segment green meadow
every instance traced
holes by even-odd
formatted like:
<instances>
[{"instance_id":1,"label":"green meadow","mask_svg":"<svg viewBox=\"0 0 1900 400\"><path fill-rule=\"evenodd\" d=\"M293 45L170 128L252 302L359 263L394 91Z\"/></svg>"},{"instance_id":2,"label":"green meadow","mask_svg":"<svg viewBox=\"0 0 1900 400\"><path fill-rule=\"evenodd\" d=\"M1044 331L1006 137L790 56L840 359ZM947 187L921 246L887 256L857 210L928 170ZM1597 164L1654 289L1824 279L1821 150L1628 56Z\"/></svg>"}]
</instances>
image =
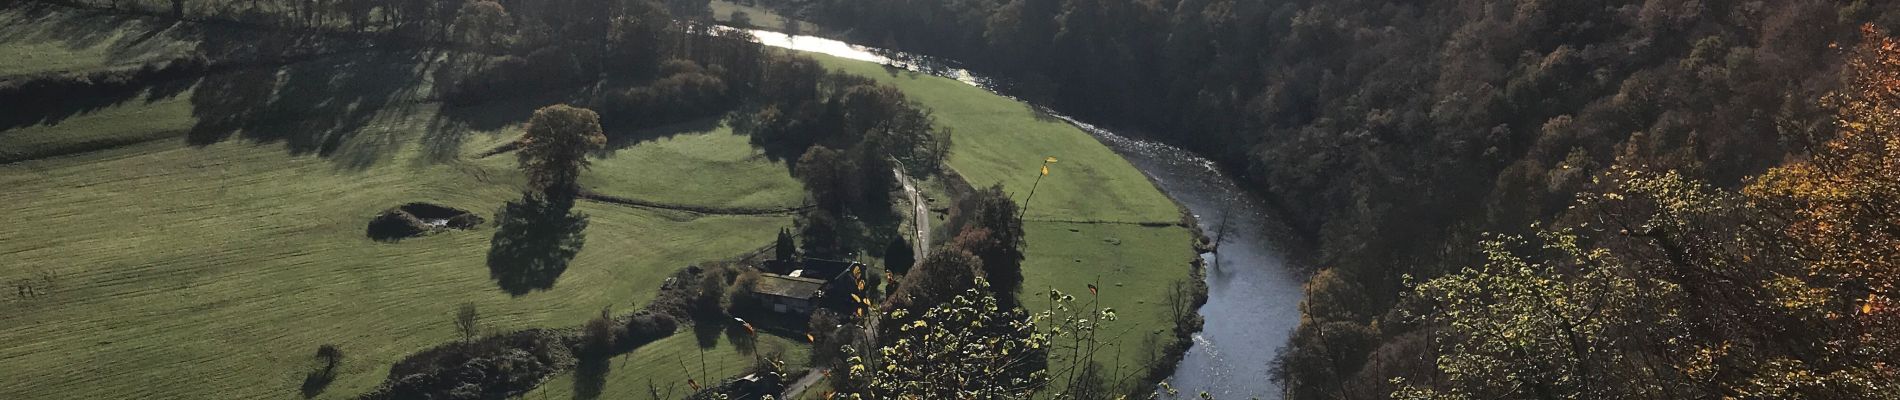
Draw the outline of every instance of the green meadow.
<instances>
[{"instance_id":1,"label":"green meadow","mask_svg":"<svg viewBox=\"0 0 1900 400\"><path fill-rule=\"evenodd\" d=\"M42 296L0 301L1 398L254 398L294 396L319 344L335 344L346 353L338 379L321 396L351 397L381 383L390 364L407 354L457 338L450 317L461 303L477 304L486 331L577 326L605 307L629 311L651 298L664 278L683 265L731 257L767 245L789 216L721 216L580 202L575 209L589 218L583 247L550 289L515 297L497 288L486 262L493 226L379 244L364 235L368 218L389 207L419 200L470 210L492 220L503 203L520 198L521 181L510 157L472 157L519 134L519 125L502 124L486 130L445 123L455 112L437 104L402 100L408 93L392 94L388 104L341 128L329 114L287 115L204 144L192 132L205 124L200 91L227 78L213 76L178 94L150 101L135 99L45 124L0 131L8 163L0 164L4 225L0 233L0 280L53 276ZM795 204L802 192L781 163L728 152L730 133L682 132L671 137L606 151L596 166L608 176L623 168L630 177L589 182L603 192L636 196L703 187L714 192L682 193L668 201L707 206ZM724 185L661 185L636 176L654 161L730 171ZM699 151L707 153L670 158L647 155Z\"/></svg>"},{"instance_id":2,"label":"green meadow","mask_svg":"<svg viewBox=\"0 0 1900 400\"><path fill-rule=\"evenodd\" d=\"M431 52L380 51L218 74L89 104L57 117L0 127L0 221L0 282L39 281L39 294L0 301L0 398L285 398L295 396L317 345L334 344L346 353L337 379L318 397L349 398L382 383L390 364L411 353L457 338L451 315L463 302L477 305L485 331L578 326L604 308L632 311L652 298L663 279L682 266L739 255L768 244L791 215L712 215L582 202L574 210L587 216L584 245L550 288L515 295L498 288L488 262L493 225L386 243L366 238L366 224L378 211L409 202L428 202L470 210L492 221L502 204L519 199L523 183L511 155L477 156L518 136L528 111L563 99L514 99L456 108L429 101L432 67L456 55ZM896 84L956 132L949 166L978 186L1000 182L1022 199L1046 155L1061 159L1039 187L1028 214L1027 298L1053 287L1077 295L1100 276L1107 306L1120 310L1118 353L1122 368L1143 367L1142 336L1171 329L1162 295L1174 282L1189 279L1190 236L1178 222L1177 208L1127 162L1077 128L1039 116L1024 104L949 80L818 55L829 66ZM716 120L635 132L596 155L581 183L593 191L661 203L716 208L774 208L800 205L805 195L783 160L772 160ZM56 39L59 24L97 23L98 16L29 13L5 8L0 19L0 76L45 72L84 72L169 57L193 45L189 28L124 19L85 41ZM764 335L755 348L743 351L720 338L707 349L684 327L680 333L616 358L598 386L603 395L644 395L647 382L716 381L749 366L759 353L781 349L794 367L805 362L803 343ZM573 371L556 376L537 394L565 398L577 387ZM948 204L941 182L923 183L939 207ZM678 367L704 355L707 365L698 371Z\"/></svg>"},{"instance_id":3,"label":"green meadow","mask_svg":"<svg viewBox=\"0 0 1900 400\"><path fill-rule=\"evenodd\" d=\"M663 127L635 134L646 139L634 146L603 152L593 160L590 172L582 178L582 185L612 195L643 199L665 204L682 204L731 208L781 208L798 206L804 203L803 186L789 174L788 160L772 161L760 150L748 144L748 138L734 133L730 127L714 121Z\"/></svg>"},{"instance_id":4,"label":"green meadow","mask_svg":"<svg viewBox=\"0 0 1900 400\"><path fill-rule=\"evenodd\" d=\"M185 54L196 45L192 40L200 36L199 27L132 17L109 15L103 12L54 9L35 10L28 7L0 7L0 43L0 71L0 77L15 75L95 69L102 67L131 66L145 62L162 60Z\"/></svg>"}]
</instances>

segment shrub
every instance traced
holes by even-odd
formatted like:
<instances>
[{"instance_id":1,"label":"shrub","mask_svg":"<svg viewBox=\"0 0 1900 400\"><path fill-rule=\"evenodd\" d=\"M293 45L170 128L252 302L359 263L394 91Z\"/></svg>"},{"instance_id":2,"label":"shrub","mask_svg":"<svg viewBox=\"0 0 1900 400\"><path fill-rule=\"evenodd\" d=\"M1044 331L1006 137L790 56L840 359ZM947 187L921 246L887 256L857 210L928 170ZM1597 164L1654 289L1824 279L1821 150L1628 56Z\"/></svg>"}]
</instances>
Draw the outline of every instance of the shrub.
<instances>
[{"instance_id":1,"label":"shrub","mask_svg":"<svg viewBox=\"0 0 1900 400\"><path fill-rule=\"evenodd\" d=\"M696 284L692 305L692 311L697 319L704 321L718 320L726 316L727 302L726 290L731 281L731 270L722 266L708 269L699 276L699 280Z\"/></svg>"},{"instance_id":2,"label":"shrub","mask_svg":"<svg viewBox=\"0 0 1900 400\"><path fill-rule=\"evenodd\" d=\"M392 365L384 385L362 396L365 400L427 398L462 398L455 395L479 393L479 398L500 398L524 393L553 373L574 364L566 337L553 331L533 329L486 337L477 341L452 342L414 354Z\"/></svg>"},{"instance_id":3,"label":"shrub","mask_svg":"<svg viewBox=\"0 0 1900 400\"><path fill-rule=\"evenodd\" d=\"M473 340L479 333L478 319L479 317L478 311L475 305L471 303L464 303L459 308L455 318L457 328L459 333L463 336L464 340Z\"/></svg>"},{"instance_id":4,"label":"shrub","mask_svg":"<svg viewBox=\"0 0 1900 400\"><path fill-rule=\"evenodd\" d=\"M672 335L677 329L677 323L675 319L663 314L642 311L631 316L624 327L623 341L636 345L642 344Z\"/></svg>"},{"instance_id":5,"label":"shrub","mask_svg":"<svg viewBox=\"0 0 1900 400\"><path fill-rule=\"evenodd\" d=\"M741 316L751 316L763 310L763 306L752 294L762 276L761 272L754 268L743 268L737 275L728 291L728 306L729 314Z\"/></svg>"},{"instance_id":6,"label":"shrub","mask_svg":"<svg viewBox=\"0 0 1900 400\"><path fill-rule=\"evenodd\" d=\"M625 325L617 324L606 309L602 309L599 315L585 324L583 330L581 351L587 355L599 357L614 353L617 350Z\"/></svg>"}]
</instances>

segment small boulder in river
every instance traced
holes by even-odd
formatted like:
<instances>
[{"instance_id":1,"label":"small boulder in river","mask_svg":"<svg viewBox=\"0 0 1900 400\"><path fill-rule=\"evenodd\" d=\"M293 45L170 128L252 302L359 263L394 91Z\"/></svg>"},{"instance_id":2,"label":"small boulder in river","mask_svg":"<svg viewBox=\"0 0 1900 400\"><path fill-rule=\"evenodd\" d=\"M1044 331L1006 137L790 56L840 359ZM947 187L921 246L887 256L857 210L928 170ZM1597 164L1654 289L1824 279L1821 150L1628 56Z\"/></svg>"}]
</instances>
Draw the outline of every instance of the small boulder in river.
<instances>
[{"instance_id":1,"label":"small boulder in river","mask_svg":"<svg viewBox=\"0 0 1900 400\"><path fill-rule=\"evenodd\" d=\"M437 233L452 229L470 229L480 225L485 221L482 217L468 211L434 204L417 202L406 204L386 210L380 213L369 222L366 233L369 237L377 241L392 242L407 238Z\"/></svg>"}]
</instances>

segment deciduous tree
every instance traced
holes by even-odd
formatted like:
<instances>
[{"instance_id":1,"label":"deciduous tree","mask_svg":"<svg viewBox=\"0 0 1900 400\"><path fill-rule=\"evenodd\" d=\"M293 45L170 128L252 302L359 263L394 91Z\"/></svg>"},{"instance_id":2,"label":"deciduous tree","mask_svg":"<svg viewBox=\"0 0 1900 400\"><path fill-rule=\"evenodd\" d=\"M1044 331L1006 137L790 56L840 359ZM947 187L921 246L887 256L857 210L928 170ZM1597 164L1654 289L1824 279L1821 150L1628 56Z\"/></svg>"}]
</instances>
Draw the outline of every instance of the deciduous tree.
<instances>
[{"instance_id":1,"label":"deciduous tree","mask_svg":"<svg viewBox=\"0 0 1900 400\"><path fill-rule=\"evenodd\" d=\"M952 240L950 246L963 249L981 258L983 270L992 287L1007 304L1012 304L1016 293L1020 291L1023 279L1021 263L1023 259L1024 234L1017 204L1006 194L1000 183L977 191L958 204L962 224L958 236Z\"/></svg>"},{"instance_id":2,"label":"deciduous tree","mask_svg":"<svg viewBox=\"0 0 1900 400\"><path fill-rule=\"evenodd\" d=\"M925 307L947 301L969 289L981 272L982 261L970 252L954 247L943 247L933 251L927 258L905 277L893 293L894 304L899 307Z\"/></svg>"},{"instance_id":3,"label":"deciduous tree","mask_svg":"<svg viewBox=\"0 0 1900 400\"><path fill-rule=\"evenodd\" d=\"M884 254L885 268L890 271L901 274L906 273L915 263L915 252L911 244L901 236L892 239L884 250Z\"/></svg>"},{"instance_id":4,"label":"deciduous tree","mask_svg":"<svg viewBox=\"0 0 1900 400\"><path fill-rule=\"evenodd\" d=\"M1024 398L1047 385L1049 378L1046 368L1048 335L1035 329L1033 318L1020 308L1002 308L979 280L959 285L970 288L945 298L943 303L915 310L895 309L882 316L885 333L879 339L885 343L869 357L860 355L847 357L840 386L843 398L860 399L1001 399ZM846 347L843 353L856 354L854 348Z\"/></svg>"},{"instance_id":5,"label":"deciduous tree","mask_svg":"<svg viewBox=\"0 0 1900 400\"><path fill-rule=\"evenodd\" d=\"M479 315L476 306L472 303L464 303L458 309L455 320L458 333L462 335L463 339L473 341L480 333L478 322Z\"/></svg>"},{"instance_id":6,"label":"deciduous tree","mask_svg":"<svg viewBox=\"0 0 1900 400\"><path fill-rule=\"evenodd\" d=\"M497 47L505 34L512 18L501 4L492 0L482 0L464 3L458 11L454 26L458 39L490 47Z\"/></svg>"},{"instance_id":7,"label":"deciduous tree","mask_svg":"<svg viewBox=\"0 0 1900 400\"><path fill-rule=\"evenodd\" d=\"M835 215L845 215L850 201L856 198L856 175L859 171L843 153L823 146L811 146L799 159L795 169L797 176L804 185L818 207Z\"/></svg>"},{"instance_id":8,"label":"deciduous tree","mask_svg":"<svg viewBox=\"0 0 1900 400\"><path fill-rule=\"evenodd\" d=\"M526 133L522 138L518 157L519 165L528 178L530 187L543 193L560 197L571 197L577 189L576 185L580 171L588 166L587 153L602 146L606 140L596 113L590 110L566 105L553 105L536 110L528 123Z\"/></svg>"},{"instance_id":9,"label":"deciduous tree","mask_svg":"<svg viewBox=\"0 0 1900 400\"><path fill-rule=\"evenodd\" d=\"M846 221L841 221L831 213L820 209L814 209L806 214L800 236L802 240L801 248L805 257L810 258L837 258L845 254L845 227Z\"/></svg>"}]
</instances>

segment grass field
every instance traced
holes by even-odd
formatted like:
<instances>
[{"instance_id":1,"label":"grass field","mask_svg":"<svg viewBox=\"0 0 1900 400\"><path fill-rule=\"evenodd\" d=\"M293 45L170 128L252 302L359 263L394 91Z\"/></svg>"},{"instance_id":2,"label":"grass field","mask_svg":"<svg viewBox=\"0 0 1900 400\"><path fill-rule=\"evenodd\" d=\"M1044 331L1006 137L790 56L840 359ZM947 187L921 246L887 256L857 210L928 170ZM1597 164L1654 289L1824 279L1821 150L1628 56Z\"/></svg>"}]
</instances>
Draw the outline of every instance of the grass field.
<instances>
[{"instance_id":1,"label":"grass field","mask_svg":"<svg viewBox=\"0 0 1900 400\"><path fill-rule=\"evenodd\" d=\"M703 385L711 385L749 370L761 356L778 353L788 369L800 368L806 364L809 348L805 343L762 333L750 348L740 348L724 337L717 338L712 346L702 348L690 327L682 327L680 333L645 345L627 354L613 358L607 372L592 380L583 380L598 386L597 399L650 399L649 387L656 389L662 394L672 393L671 398L681 398L692 392L686 380L692 379ZM575 393L589 391L576 384L576 373L571 371L556 376L533 392L523 395L525 399L551 398L556 399L584 398Z\"/></svg>"},{"instance_id":2,"label":"grass field","mask_svg":"<svg viewBox=\"0 0 1900 400\"><path fill-rule=\"evenodd\" d=\"M1108 360L1120 357L1119 369L1126 375L1146 366L1145 336L1155 336L1164 343L1172 338L1173 318L1164 298L1174 283L1191 279L1189 262L1193 256L1191 232L1181 226L1152 226L1139 223L1177 223L1181 218L1178 207L1123 158L1082 131L1059 120L1046 119L1025 104L952 80L861 62L813 54L831 68L873 77L901 88L908 97L933 109L939 123L954 129L950 166L979 188L1000 181L1020 202L1034 183L1044 156L1060 158L1037 189L1026 216L1025 305L1036 311L1046 310L1047 303L1033 300L1052 287L1085 299L1088 285L1101 278L1102 306L1117 309L1121 319L1104 329L1101 338L1115 337L1115 342L1098 357L1111 372L1118 366ZM1107 223L1082 223L1054 221L1086 221Z\"/></svg>"},{"instance_id":3,"label":"grass field","mask_svg":"<svg viewBox=\"0 0 1900 400\"><path fill-rule=\"evenodd\" d=\"M1105 324L1097 337L1111 346L1100 351L1096 359L1112 371L1119 364L1124 375L1146 367L1150 356L1160 349L1146 348L1145 341L1152 336L1158 346L1172 339L1173 318L1167 297L1171 284L1188 279L1188 262L1195 254L1189 245L1192 236L1184 229L1172 227L1163 228L1118 224L1032 223L1026 226L1028 246L1024 267L1025 278L1024 291L1025 306L1034 310L1047 310L1048 304L1046 294L1051 287L1077 297L1075 307L1088 307L1090 298L1086 285L1098 283L1100 307L1116 309L1119 320Z\"/></svg>"},{"instance_id":4,"label":"grass field","mask_svg":"<svg viewBox=\"0 0 1900 400\"><path fill-rule=\"evenodd\" d=\"M34 10L30 7L0 7L0 55L0 76L93 69L105 67L131 65L183 55L193 48L199 33L193 26L86 11L50 7Z\"/></svg>"},{"instance_id":5,"label":"grass field","mask_svg":"<svg viewBox=\"0 0 1900 400\"><path fill-rule=\"evenodd\" d=\"M317 344L336 344L347 354L339 377L324 397L351 397L381 382L389 365L406 354L455 338L450 315L461 302L477 303L490 330L576 326L607 306L626 311L650 299L665 276L683 265L734 256L767 243L790 219L782 216L710 216L583 203L576 210L590 216L585 245L551 290L514 297L497 288L485 263L492 227L384 244L365 238L365 224L377 211L409 201L428 201L475 211L491 219L496 208L520 195L512 157L458 160L518 135L518 126L503 124L491 129L440 129L448 111L434 105L392 101L341 127L328 115L289 115L201 147L187 144L188 133L203 122L199 98L189 91L156 101L131 100L46 124L0 132L0 147L32 155L82 142L123 141L135 144L74 155L0 163L1 202L0 217L11 222L0 229L0 281L55 275L44 296L0 302L0 398L282 398L294 396ZM759 189L762 203L797 195L784 168L756 167L728 184ZM686 133L616 151L630 155L703 149L732 140L731 134ZM608 156L598 174L615 174L616 156ZM722 153L676 160L739 160ZM628 187L656 184L629 179Z\"/></svg>"},{"instance_id":6,"label":"grass field","mask_svg":"<svg viewBox=\"0 0 1900 400\"><path fill-rule=\"evenodd\" d=\"M382 244L364 237L365 224L377 211L406 202L427 201L471 210L493 219L496 208L520 195L513 157L467 158L514 137L528 111L554 100L528 99L454 110L418 100L428 90L427 64L441 59L431 54L379 53L319 60L273 70L237 72L132 95L34 124L0 129L0 212L0 282L52 277L41 296L0 301L0 398L282 398L294 396L317 344L336 344L346 353L338 379L321 397L352 397L381 382L390 364L405 355L455 338L450 315L461 302L477 303L488 330L576 326L606 307L627 311L650 299L667 273L690 263L730 257L768 242L789 216L710 216L581 202L577 210L590 216L586 244L551 289L514 297L497 288L485 263L492 226ZM1169 328L1157 300L1168 284L1187 278L1188 234L1184 228L1133 225L1179 220L1174 206L1129 164L1079 130L1038 116L1024 105L954 81L886 69L872 64L824 58L831 66L895 83L957 133L949 165L979 186L1001 181L1020 196L1026 192L1044 155L1062 158L1031 204L1026 292L1052 287L1079 294L1099 274L1123 317L1121 329L1144 333ZM780 161L766 159L726 128L712 123L623 144L601 155L583 183L604 193L666 203L719 207L776 207L801 203L802 190ZM51 32L60 20L3 14L0 55L34 55L42 61L0 64L0 74L108 67L168 53L170 48L129 45L123 35L153 27L134 25L88 44L52 42L25 32ZM685 372L662 364L700 351L688 331L638 349L608 374L604 394L642 393L647 376L682 382ZM706 354L733 372L751 360L721 344ZM206 137L204 129L232 116L267 120ZM802 364L804 348L774 337L761 346L782 345ZM573 389L571 377L540 389L555 397ZM1123 368L1140 359L1124 347ZM1039 220L1108 221L1083 224Z\"/></svg>"},{"instance_id":7,"label":"grass field","mask_svg":"<svg viewBox=\"0 0 1900 400\"><path fill-rule=\"evenodd\" d=\"M803 185L789 175L788 160L771 160L759 149L752 147L745 136L734 134L730 127L714 122L705 122L666 127L663 133L649 133L657 137L641 142L636 146L606 152L593 162L592 172L581 179L584 186L603 193L671 204L686 204L734 208L784 208L804 204Z\"/></svg>"},{"instance_id":8,"label":"grass field","mask_svg":"<svg viewBox=\"0 0 1900 400\"><path fill-rule=\"evenodd\" d=\"M34 125L7 130L3 141L8 145L0 148L0 162L11 162L159 139L183 136L195 122L192 118L192 105L188 100L190 92L182 96L128 106L102 109L80 118L73 118L50 125Z\"/></svg>"}]
</instances>

